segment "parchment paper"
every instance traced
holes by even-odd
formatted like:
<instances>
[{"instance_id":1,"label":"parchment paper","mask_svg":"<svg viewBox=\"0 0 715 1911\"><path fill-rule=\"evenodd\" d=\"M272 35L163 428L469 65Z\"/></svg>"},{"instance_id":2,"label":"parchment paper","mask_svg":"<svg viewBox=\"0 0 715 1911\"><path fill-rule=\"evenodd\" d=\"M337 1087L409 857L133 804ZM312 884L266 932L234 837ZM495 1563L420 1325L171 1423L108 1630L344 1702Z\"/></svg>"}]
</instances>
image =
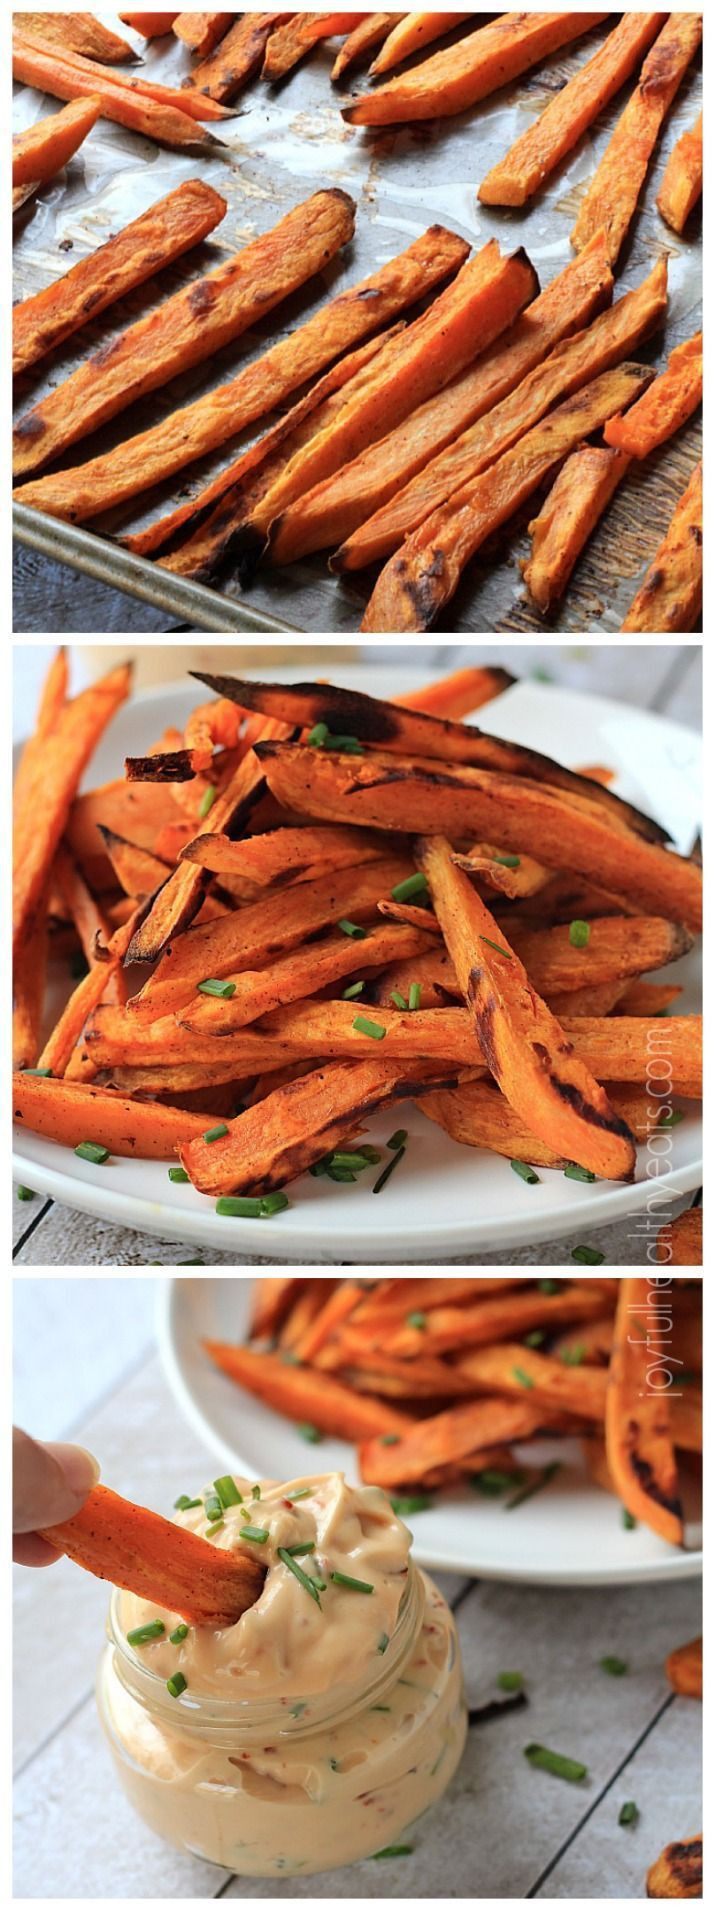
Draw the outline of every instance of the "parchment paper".
<instances>
[{"instance_id":1,"label":"parchment paper","mask_svg":"<svg viewBox=\"0 0 715 1911\"><path fill-rule=\"evenodd\" d=\"M228 198L227 216L209 241L116 306L21 382L19 410L24 410L101 344L236 248L274 224L287 210L321 186L336 184L353 194L358 207L355 241L317 280L266 318L265 326L128 410L62 461L78 464L229 378L243 363L302 322L335 292L365 277L437 219L460 231L477 248L494 234L506 252L524 244L544 286L573 258L568 237L577 208L629 92L625 87L529 208L514 210L482 207L475 196L478 182L558 89L595 49L609 29L607 23L465 115L390 131L350 128L340 119L340 102L366 85L365 68L354 68L337 89L329 79L337 42L318 48L277 90L256 79L236 103L237 117L214 127L231 151L209 160L185 159L102 119L65 172L43 189L15 222L14 298L24 298L55 278L184 179L200 175ZM527 602L517 563L529 549L526 530L536 499L470 565L440 627L456 633L513 631L616 632L700 451L700 425L691 421L664 449L629 473L577 567L563 603L544 620ZM660 255L668 257L670 302L666 331L638 352L641 360L662 366L674 346L700 325L701 228L698 210L679 239L661 220L654 202L669 151L701 109L701 75L691 67L666 122L620 264L617 294L641 282ZM251 588L250 601L307 632L355 632L372 583L370 573L339 584L320 555L284 569L263 572ZM254 430L123 511L87 527L97 532L138 528L199 487L258 433ZM166 84L177 84L190 70L189 54L172 36L146 44L122 27L117 15L100 14L101 19L141 46L147 70ZM14 127L18 131L58 105L30 88L16 88ZM238 599L238 582L228 571L216 588Z\"/></svg>"}]
</instances>

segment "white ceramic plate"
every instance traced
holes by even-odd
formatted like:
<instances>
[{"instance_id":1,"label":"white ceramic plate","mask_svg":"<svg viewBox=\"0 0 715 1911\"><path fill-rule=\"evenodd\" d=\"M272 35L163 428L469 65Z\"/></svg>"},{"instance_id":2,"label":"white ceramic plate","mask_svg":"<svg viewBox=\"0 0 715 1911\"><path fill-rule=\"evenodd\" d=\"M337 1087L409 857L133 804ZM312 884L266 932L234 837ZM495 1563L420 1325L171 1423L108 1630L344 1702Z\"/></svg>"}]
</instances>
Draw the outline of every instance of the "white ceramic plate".
<instances>
[{"instance_id":1,"label":"white ceramic plate","mask_svg":"<svg viewBox=\"0 0 715 1911\"><path fill-rule=\"evenodd\" d=\"M577 1442L536 1443L529 1451L528 1464L560 1458L562 1470L542 1492L509 1513L501 1501L484 1498L471 1489L440 1494L431 1508L409 1517L417 1560L424 1566L498 1579L589 1586L696 1576L702 1567L699 1551L681 1552L665 1544L642 1525L629 1533L623 1528L619 1503L591 1483L584 1471ZM290 1479L312 1471L343 1470L350 1480L356 1477L354 1449L341 1441L326 1438L318 1446L307 1445L291 1423L237 1387L216 1369L203 1350L204 1339L243 1340L248 1323L251 1282L248 1278L186 1276L159 1283L159 1340L164 1369L181 1410L223 1471L227 1465L248 1476ZM192 1491L203 1483L198 1480L177 1481L177 1491Z\"/></svg>"},{"instance_id":2,"label":"white ceramic plate","mask_svg":"<svg viewBox=\"0 0 715 1911\"><path fill-rule=\"evenodd\" d=\"M342 1186L306 1175L290 1186L290 1208L266 1222L217 1217L212 1202L187 1185L169 1183L167 1164L113 1158L100 1168L79 1160L71 1150L26 1132L15 1133L14 1171L20 1181L91 1215L198 1247L316 1263L348 1261L356 1264L414 1262L535 1244L640 1214L653 1194L642 1149L634 1185L579 1183L547 1170L536 1187L517 1179L506 1160L456 1144L409 1103L371 1122L370 1139L382 1145L397 1125L409 1128L407 1156L376 1201L369 1178ZM618 770L617 791L655 816L682 851L689 850L700 822L700 739L673 722L611 701L523 680L484 709L482 728L573 764L604 763ZM89 788L116 775L125 755L146 751L166 725L182 726L197 697L192 683L144 692L119 713L96 753L87 781ZM667 1167L671 1195L684 1195L702 1182L700 1112L691 1104L683 1121L671 1131ZM343 684L389 697L425 680L423 669L352 664L339 672ZM699 967L695 952L664 973L686 987L679 1006L690 1013L699 1010ZM306 676L305 665L264 673L276 680L296 680Z\"/></svg>"}]
</instances>

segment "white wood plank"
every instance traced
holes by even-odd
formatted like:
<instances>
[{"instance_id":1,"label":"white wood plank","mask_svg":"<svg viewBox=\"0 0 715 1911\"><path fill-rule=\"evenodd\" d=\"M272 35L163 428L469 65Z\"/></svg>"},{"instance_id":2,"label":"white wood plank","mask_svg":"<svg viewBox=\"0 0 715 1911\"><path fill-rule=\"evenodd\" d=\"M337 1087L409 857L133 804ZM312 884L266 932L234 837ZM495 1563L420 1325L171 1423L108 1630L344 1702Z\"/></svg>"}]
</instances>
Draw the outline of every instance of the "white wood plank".
<instances>
[{"instance_id":1,"label":"white wood plank","mask_svg":"<svg viewBox=\"0 0 715 1911\"><path fill-rule=\"evenodd\" d=\"M14 1420L42 1441L68 1438L112 1389L117 1387L140 1359L149 1359L154 1341L155 1283L147 1279L56 1278L15 1281L13 1297L14 1331Z\"/></svg>"},{"instance_id":2,"label":"white wood plank","mask_svg":"<svg viewBox=\"0 0 715 1911\"><path fill-rule=\"evenodd\" d=\"M702 1828L702 1806L698 1774L701 1754L702 1709L697 1701L675 1697L656 1727L616 1777L574 1845L570 1846L543 1884L538 1897L557 1900L603 1896L604 1880L608 1880L608 1896L644 1898L646 1872L667 1843L695 1834ZM617 1823L622 1803L634 1800L641 1814L635 1827L622 1828Z\"/></svg>"}]
</instances>

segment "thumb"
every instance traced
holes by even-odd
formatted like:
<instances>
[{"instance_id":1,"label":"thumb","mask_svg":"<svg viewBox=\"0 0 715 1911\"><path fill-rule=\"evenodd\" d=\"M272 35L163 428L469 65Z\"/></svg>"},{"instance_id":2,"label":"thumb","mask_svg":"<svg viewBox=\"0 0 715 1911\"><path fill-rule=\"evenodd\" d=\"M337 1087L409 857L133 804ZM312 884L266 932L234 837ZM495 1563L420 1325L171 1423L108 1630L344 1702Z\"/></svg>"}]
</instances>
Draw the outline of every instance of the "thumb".
<instances>
[{"instance_id":1,"label":"thumb","mask_svg":"<svg viewBox=\"0 0 715 1911\"><path fill-rule=\"evenodd\" d=\"M13 1532L28 1533L67 1519L79 1510L100 1474L99 1463L82 1447L61 1443L41 1444L16 1427L13 1431Z\"/></svg>"}]
</instances>

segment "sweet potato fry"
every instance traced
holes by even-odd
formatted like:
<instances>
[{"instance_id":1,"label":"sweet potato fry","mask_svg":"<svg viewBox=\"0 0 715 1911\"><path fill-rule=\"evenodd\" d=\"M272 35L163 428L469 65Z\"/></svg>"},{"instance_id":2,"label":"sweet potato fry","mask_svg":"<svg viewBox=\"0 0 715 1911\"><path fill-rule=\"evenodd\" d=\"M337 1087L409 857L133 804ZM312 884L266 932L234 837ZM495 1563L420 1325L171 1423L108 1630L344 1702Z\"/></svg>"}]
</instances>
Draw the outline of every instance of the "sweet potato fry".
<instances>
[{"instance_id":1,"label":"sweet potato fry","mask_svg":"<svg viewBox=\"0 0 715 1911\"><path fill-rule=\"evenodd\" d=\"M400 1324L411 1310L424 1311L447 1302L466 1305L474 1299L516 1288L520 1283L512 1277L458 1278L440 1277L400 1278L380 1282L377 1288L362 1294L361 1304L356 1317L358 1329L361 1324ZM371 1343L371 1355L376 1351Z\"/></svg>"},{"instance_id":2,"label":"sweet potato fry","mask_svg":"<svg viewBox=\"0 0 715 1911\"><path fill-rule=\"evenodd\" d=\"M634 401L651 381L652 371L639 365L625 363L601 375L563 402L480 475L464 483L414 531L381 574L367 608L361 628L370 631L426 630L452 596L465 566L492 532L501 527L568 453L616 411Z\"/></svg>"},{"instance_id":3,"label":"sweet potato fry","mask_svg":"<svg viewBox=\"0 0 715 1911\"><path fill-rule=\"evenodd\" d=\"M576 1325L557 1335L550 1343L550 1354L557 1359L579 1365L583 1364L604 1368L608 1366L613 1343L613 1316L605 1313L602 1318ZM605 1398L602 1409L605 1414Z\"/></svg>"},{"instance_id":4,"label":"sweet potato fry","mask_svg":"<svg viewBox=\"0 0 715 1911\"><path fill-rule=\"evenodd\" d=\"M659 1231L657 1243L657 1258L660 1263L678 1266L703 1266L703 1211L701 1206L687 1208L680 1216Z\"/></svg>"},{"instance_id":5,"label":"sweet potato fry","mask_svg":"<svg viewBox=\"0 0 715 1911\"><path fill-rule=\"evenodd\" d=\"M197 58L204 59L210 54L230 27L235 17L234 13L184 12L174 16L171 29L175 36L180 39Z\"/></svg>"},{"instance_id":6,"label":"sweet potato fry","mask_svg":"<svg viewBox=\"0 0 715 1911\"><path fill-rule=\"evenodd\" d=\"M691 339L676 347L670 355L666 369L654 382L626 417L618 415L608 421L604 429L605 442L621 449L630 457L645 458L684 424L702 401L703 377L703 345L702 332L698 332Z\"/></svg>"},{"instance_id":7,"label":"sweet potato fry","mask_svg":"<svg viewBox=\"0 0 715 1911\"><path fill-rule=\"evenodd\" d=\"M603 1291L593 1282L567 1283L555 1293L547 1293L530 1281L525 1288L477 1301L464 1307L446 1306L429 1310L425 1329L403 1324L391 1335L382 1337L379 1342L386 1350L407 1360L420 1359L424 1353L441 1354L473 1348L485 1348L495 1340L515 1338L538 1326L547 1328L599 1318L603 1311Z\"/></svg>"},{"instance_id":8,"label":"sweet potato fry","mask_svg":"<svg viewBox=\"0 0 715 1911\"><path fill-rule=\"evenodd\" d=\"M610 438L608 446L581 445L573 452L562 467L539 513L528 526L532 542L531 556L523 566L523 575L529 594L541 611L546 612L565 590L576 562L628 468L630 461L624 450L612 449Z\"/></svg>"},{"instance_id":9,"label":"sweet potato fry","mask_svg":"<svg viewBox=\"0 0 715 1911\"><path fill-rule=\"evenodd\" d=\"M491 1072L512 1107L544 1143L605 1178L630 1179L636 1162L633 1141L625 1123L611 1108L604 1091L568 1047L563 1030L529 980L523 964L506 942L502 931L461 870L455 868L446 838L431 838L418 844L418 859L430 885L434 905L467 1005L472 1012L479 1042Z\"/></svg>"},{"instance_id":10,"label":"sweet potato fry","mask_svg":"<svg viewBox=\"0 0 715 1911\"><path fill-rule=\"evenodd\" d=\"M106 994L112 1000L112 983L119 978L122 962L138 919L138 912L133 910L128 919L114 930L99 958L90 966L89 971L77 984L46 1041L38 1059L38 1066L48 1070L53 1077L62 1077L74 1066L74 1052L80 1040L86 1022ZM91 1061L84 1063L78 1055L76 1063L77 1073L84 1080L94 1073L94 1065Z\"/></svg>"},{"instance_id":11,"label":"sweet potato fry","mask_svg":"<svg viewBox=\"0 0 715 1911\"><path fill-rule=\"evenodd\" d=\"M625 1508L637 1519L642 1518L672 1545L682 1544L683 1526L668 1400L663 1390L648 1384L649 1332L657 1333L658 1320L652 1292L645 1277L623 1277L620 1283L606 1401L606 1446L608 1467Z\"/></svg>"},{"instance_id":12,"label":"sweet potato fry","mask_svg":"<svg viewBox=\"0 0 715 1911\"><path fill-rule=\"evenodd\" d=\"M210 1145L198 1140L182 1151L182 1162L196 1188L213 1195L274 1189L295 1178L333 1149L375 1110L421 1093L430 1069L417 1061L404 1065L368 1060L325 1065L284 1085L229 1124L229 1134ZM438 1078L449 1083L455 1076L442 1064Z\"/></svg>"},{"instance_id":13,"label":"sweet potato fry","mask_svg":"<svg viewBox=\"0 0 715 1911\"><path fill-rule=\"evenodd\" d=\"M500 842L506 851L531 853L599 884L627 887L632 905L698 928L702 913L702 873L697 864L613 825L612 819L594 810L573 790L569 795L529 779L454 763L440 771L438 781L428 762L394 758L372 750L369 757L341 756L298 745L258 744L257 749L270 789L285 806L321 820L364 824L377 829L415 833L441 830L456 837L467 832Z\"/></svg>"},{"instance_id":14,"label":"sweet potato fry","mask_svg":"<svg viewBox=\"0 0 715 1911\"><path fill-rule=\"evenodd\" d=\"M67 274L13 307L13 374L23 373L108 307L205 238L224 216L227 203L213 188L198 180L187 180L94 252L74 265Z\"/></svg>"},{"instance_id":15,"label":"sweet potato fry","mask_svg":"<svg viewBox=\"0 0 715 1911\"><path fill-rule=\"evenodd\" d=\"M272 1339L277 1333L300 1283L295 1277L261 1277L253 1284L251 1293L250 1340Z\"/></svg>"},{"instance_id":16,"label":"sweet potato fry","mask_svg":"<svg viewBox=\"0 0 715 1911\"><path fill-rule=\"evenodd\" d=\"M434 1468L476 1454L480 1448L492 1447L497 1443L526 1440L544 1424L547 1417L543 1408L531 1401L492 1398L462 1403L415 1425L387 1447L378 1436L364 1442L359 1453L360 1475L364 1483L385 1488L415 1484Z\"/></svg>"},{"instance_id":17,"label":"sweet potato fry","mask_svg":"<svg viewBox=\"0 0 715 1911\"><path fill-rule=\"evenodd\" d=\"M673 230L682 235L688 219L702 193L703 159L702 113L693 126L681 136L670 154L656 202L662 217Z\"/></svg>"},{"instance_id":18,"label":"sweet potato fry","mask_svg":"<svg viewBox=\"0 0 715 1911\"><path fill-rule=\"evenodd\" d=\"M288 1365L279 1355L208 1339L203 1344L213 1363L233 1381L277 1411L293 1419L314 1425L322 1432L347 1440L368 1439L389 1432L402 1433L410 1430L412 1417L383 1402L354 1394L352 1389L332 1377L303 1366Z\"/></svg>"},{"instance_id":19,"label":"sweet potato fry","mask_svg":"<svg viewBox=\"0 0 715 1911\"><path fill-rule=\"evenodd\" d=\"M479 188L478 197L484 204L520 206L532 198L627 80L637 62L643 57L668 17L664 13L627 13L591 58L555 96L506 154L486 175Z\"/></svg>"},{"instance_id":20,"label":"sweet potato fry","mask_svg":"<svg viewBox=\"0 0 715 1911\"><path fill-rule=\"evenodd\" d=\"M665 1665L666 1675L674 1691L679 1695L703 1699L703 1641L701 1636L674 1650L668 1655Z\"/></svg>"},{"instance_id":21,"label":"sweet potato fry","mask_svg":"<svg viewBox=\"0 0 715 1911\"><path fill-rule=\"evenodd\" d=\"M182 1617L193 1625L215 1628L232 1625L260 1596L266 1571L252 1555L213 1547L202 1537L118 1495L100 1484L92 1488L80 1511L62 1523L42 1529L41 1537L84 1569Z\"/></svg>"},{"instance_id":22,"label":"sweet potato fry","mask_svg":"<svg viewBox=\"0 0 715 1911\"><path fill-rule=\"evenodd\" d=\"M648 1898L702 1898L703 1889L702 1834L668 1844L654 1863L649 1868L646 1879L646 1893Z\"/></svg>"},{"instance_id":23,"label":"sweet potato fry","mask_svg":"<svg viewBox=\"0 0 715 1911\"><path fill-rule=\"evenodd\" d=\"M299 1359L305 1363L311 1364L329 1341L338 1333L363 1298L363 1290L358 1281L343 1280L336 1282L331 1293L330 1284L320 1281L320 1305L315 1318L302 1333L296 1349Z\"/></svg>"},{"instance_id":24,"label":"sweet potato fry","mask_svg":"<svg viewBox=\"0 0 715 1911\"><path fill-rule=\"evenodd\" d=\"M552 872L548 870L534 858L525 856L503 856L497 846L478 842L465 853L454 852L454 863L469 874L477 877L481 888L486 887L510 899L537 894L550 879Z\"/></svg>"},{"instance_id":25,"label":"sweet potato fry","mask_svg":"<svg viewBox=\"0 0 715 1911\"><path fill-rule=\"evenodd\" d=\"M110 503L120 503L204 454L277 405L340 354L362 340L453 273L467 256L468 246L459 236L434 226L404 252L360 284L348 289L225 385L173 414L160 424L84 465L22 488L22 500L74 521L96 515Z\"/></svg>"},{"instance_id":26,"label":"sweet potato fry","mask_svg":"<svg viewBox=\"0 0 715 1911\"><path fill-rule=\"evenodd\" d=\"M164 86L143 70L139 74L129 75L116 71L113 67L100 64L97 60L87 60L81 55L63 46L61 57L65 66L70 67L85 80L95 77L97 92L105 81L112 92L116 91L125 96L132 94L153 100L173 113L185 114L195 121L210 121L230 117L230 110L192 90L190 84L179 91L175 88ZM27 32L23 37L26 42L35 46L44 53L51 53L53 49L38 33Z\"/></svg>"},{"instance_id":27,"label":"sweet potato fry","mask_svg":"<svg viewBox=\"0 0 715 1911\"><path fill-rule=\"evenodd\" d=\"M50 460L132 402L213 353L238 336L333 257L353 233L354 202L340 190L332 189L318 192L287 214L272 230L253 241L210 274L182 290L103 348L19 421L14 436L17 475L22 476Z\"/></svg>"},{"instance_id":28,"label":"sweet potato fry","mask_svg":"<svg viewBox=\"0 0 715 1911\"><path fill-rule=\"evenodd\" d=\"M152 1103L129 1100L107 1088L30 1075L26 1073L13 1075L13 1119L21 1126L72 1148L89 1139L110 1149L111 1153L141 1159L173 1160L181 1143L201 1137L206 1127L206 1117Z\"/></svg>"},{"instance_id":29,"label":"sweet potato fry","mask_svg":"<svg viewBox=\"0 0 715 1911\"><path fill-rule=\"evenodd\" d=\"M331 70L331 81L336 84L347 68L386 39L397 22L406 18L405 14L387 12L369 14L350 32L339 50Z\"/></svg>"},{"instance_id":30,"label":"sweet potato fry","mask_svg":"<svg viewBox=\"0 0 715 1911\"><path fill-rule=\"evenodd\" d=\"M42 893L58 843L64 832L71 804L83 772L104 730L129 692L131 675L129 666L118 667L62 707L52 732L32 738L24 751L15 784L15 806L13 848L13 945L16 952L29 918Z\"/></svg>"},{"instance_id":31,"label":"sweet potato fry","mask_svg":"<svg viewBox=\"0 0 715 1911\"><path fill-rule=\"evenodd\" d=\"M703 561L702 556L702 465L698 463L677 505L665 536L649 567L621 628L623 632L685 632L693 629L701 610Z\"/></svg>"},{"instance_id":32,"label":"sweet potato fry","mask_svg":"<svg viewBox=\"0 0 715 1911\"><path fill-rule=\"evenodd\" d=\"M657 1016L670 1006L682 993L681 985L658 984L640 980L628 984L618 1003L618 1013L634 1017L643 1014L653 1017Z\"/></svg>"},{"instance_id":33,"label":"sweet potato fry","mask_svg":"<svg viewBox=\"0 0 715 1911\"><path fill-rule=\"evenodd\" d=\"M126 895L141 901L152 895L165 880L170 872L170 866L151 852L100 825L100 833L117 880Z\"/></svg>"},{"instance_id":34,"label":"sweet potato fry","mask_svg":"<svg viewBox=\"0 0 715 1911\"><path fill-rule=\"evenodd\" d=\"M445 36L454 28L473 16L468 12L454 13L439 12L435 13L409 13L397 18L387 39L370 67L370 77L375 78L393 69L413 55L420 52L437 38Z\"/></svg>"},{"instance_id":35,"label":"sweet potato fry","mask_svg":"<svg viewBox=\"0 0 715 1911\"><path fill-rule=\"evenodd\" d=\"M312 827L308 825L299 828L283 827L265 834L234 841L226 835L210 833L198 837L181 850L181 860L197 863L215 873L243 877L262 888L290 884L299 880L311 880L314 864L320 865L315 874L321 874L325 865L333 870L379 860L384 854L384 845L376 834L330 825Z\"/></svg>"},{"instance_id":36,"label":"sweet potato fry","mask_svg":"<svg viewBox=\"0 0 715 1911\"><path fill-rule=\"evenodd\" d=\"M334 1283L330 1281L321 1282L315 1281L300 1281L289 1304L288 1310L277 1337L279 1349L296 1350L304 1335L323 1309L325 1300L333 1290Z\"/></svg>"},{"instance_id":37,"label":"sweet potato fry","mask_svg":"<svg viewBox=\"0 0 715 1911\"><path fill-rule=\"evenodd\" d=\"M273 82L282 79L321 40L350 32L362 22L362 13L315 13L301 12L291 14L271 36L266 51L263 67L263 78Z\"/></svg>"},{"instance_id":38,"label":"sweet potato fry","mask_svg":"<svg viewBox=\"0 0 715 1911\"><path fill-rule=\"evenodd\" d=\"M174 21L179 17L176 12L130 12L119 13L119 18L126 24L142 35L146 39L164 36L170 32Z\"/></svg>"},{"instance_id":39,"label":"sweet potato fry","mask_svg":"<svg viewBox=\"0 0 715 1911\"><path fill-rule=\"evenodd\" d=\"M101 23L94 15L86 13L64 12L61 16L56 13L24 12L14 14L15 25L23 36L40 38L46 42L101 62L114 63L135 62L137 56L130 44Z\"/></svg>"},{"instance_id":40,"label":"sweet potato fry","mask_svg":"<svg viewBox=\"0 0 715 1911\"><path fill-rule=\"evenodd\" d=\"M453 721L458 721L497 698L516 681L508 671L492 666L463 667L415 691L409 692L397 700L403 707Z\"/></svg>"},{"instance_id":41,"label":"sweet potato fry","mask_svg":"<svg viewBox=\"0 0 715 1911\"><path fill-rule=\"evenodd\" d=\"M412 516L410 482L471 425L498 406L561 340L585 325L610 301L614 283L606 260L604 235L596 235L589 249L554 279L503 337L441 393L418 408L399 430L351 465L352 493L374 513L344 542L330 563L332 570L356 569L391 551L431 507L431 499ZM375 496L380 496L383 481L388 488L388 501L381 509L371 503L374 478L381 479ZM575 264L586 268L583 280L573 276ZM418 487L414 503L422 503Z\"/></svg>"},{"instance_id":42,"label":"sweet potato fry","mask_svg":"<svg viewBox=\"0 0 715 1911\"><path fill-rule=\"evenodd\" d=\"M575 40L607 16L601 13L570 13L563 10L559 13L505 14L405 73L343 108L343 117L353 125L389 125L401 122L447 117L464 111L531 68L559 48Z\"/></svg>"},{"instance_id":43,"label":"sweet potato fry","mask_svg":"<svg viewBox=\"0 0 715 1911\"><path fill-rule=\"evenodd\" d=\"M202 59L202 63L193 68L189 83L193 88L222 103L234 99L249 80L260 70L270 35L287 16L280 13L249 12L238 16L220 41L217 50Z\"/></svg>"},{"instance_id":44,"label":"sweet potato fry","mask_svg":"<svg viewBox=\"0 0 715 1911\"><path fill-rule=\"evenodd\" d=\"M110 79L103 77L93 61L80 64L81 55L62 55L57 49L14 34L12 56L14 78L61 99L73 101L81 97L101 98L101 115L140 133L161 145L180 150L188 156L205 155L221 149L221 142L194 121L187 112L122 82L112 68Z\"/></svg>"},{"instance_id":45,"label":"sweet potato fry","mask_svg":"<svg viewBox=\"0 0 715 1911\"><path fill-rule=\"evenodd\" d=\"M15 957L13 977L12 1064L14 1070L21 1071L36 1066L40 1049L42 1018L45 992L48 938L46 897L42 896L28 920Z\"/></svg>"},{"instance_id":46,"label":"sweet potato fry","mask_svg":"<svg viewBox=\"0 0 715 1911\"><path fill-rule=\"evenodd\" d=\"M424 1113L447 1133L454 1141L467 1146L480 1148L530 1165L564 1170L567 1159L538 1139L511 1107L494 1083L487 1081L474 1081L462 1084L457 1090L432 1092L420 1099L419 1105Z\"/></svg>"},{"instance_id":47,"label":"sweet potato fry","mask_svg":"<svg viewBox=\"0 0 715 1911\"><path fill-rule=\"evenodd\" d=\"M92 129L101 113L101 101L96 95L73 101L57 113L36 122L26 132L14 135L12 157L12 182L14 187L23 186L32 182L35 187L52 177L65 166Z\"/></svg>"},{"instance_id":48,"label":"sweet potato fry","mask_svg":"<svg viewBox=\"0 0 715 1911\"><path fill-rule=\"evenodd\" d=\"M569 1363L554 1355L535 1350L518 1341L499 1343L474 1350L459 1356L459 1370L470 1379L478 1393L483 1393L521 1397L526 1389L533 1404L565 1410L583 1418L602 1423L605 1413L607 1374L598 1367Z\"/></svg>"},{"instance_id":49,"label":"sweet potato fry","mask_svg":"<svg viewBox=\"0 0 715 1911\"><path fill-rule=\"evenodd\" d=\"M632 828L652 839L661 834L656 825L608 791L569 770L543 754L494 737L472 725L463 725L409 706L320 683L276 685L244 680L203 672L191 673L218 693L267 716L310 729L323 722L334 735L355 737L399 756L413 755L441 761L470 764L518 775L570 791L590 808L607 810L621 828Z\"/></svg>"},{"instance_id":50,"label":"sweet potato fry","mask_svg":"<svg viewBox=\"0 0 715 1911\"><path fill-rule=\"evenodd\" d=\"M274 523L270 543L272 561L284 562L339 541L359 522L351 495L351 479L343 470L378 438L399 427L414 408L440 390L474 358L476 349L487 348L512 322L538 291L538 280L526 255L522 251L502 260L492 239L463 269L434 305L395 342L389 365L384 354L376 365L373 387L355 407L345 408L331 431L320 433L290 465L262 501L254 519L261 528Z\"/></svg>"},{"instance_id":51,"label":"sweet potato fry","mask_svg":"<svg viewBox=\"0 0 715 1911\"><path fill-rule=\"evenodd\" d=\"M177 1011L181 1026L202 1033L224 1036L253 1022L265 1014L290 1002L301 1000L353 974L357 967L368 973L374 967L380 967L400 952L419 954L425 943L418 931L405 930L401 925L380 924L356 947L352 939L339 932L309 944L271 962L267 969L242 971L227 980L233 992L228 999L203 997Z\"/></svg>"},{"instance_id":52,"label":"sweet potato fry","mask_svg":"<svg viewBox=\"0 0 715 1911\"><path fill-rule=\"evenodd\" d=\"M616 263L635 210L659 131L690 63L698 49L702 35L702 15L682 12L670 14L643 64L638 83L616 125L608 145L592 179L571 235L571 243L578 252L598 228L605 227L611 262Z\"/></svg>"}]
</instances>

